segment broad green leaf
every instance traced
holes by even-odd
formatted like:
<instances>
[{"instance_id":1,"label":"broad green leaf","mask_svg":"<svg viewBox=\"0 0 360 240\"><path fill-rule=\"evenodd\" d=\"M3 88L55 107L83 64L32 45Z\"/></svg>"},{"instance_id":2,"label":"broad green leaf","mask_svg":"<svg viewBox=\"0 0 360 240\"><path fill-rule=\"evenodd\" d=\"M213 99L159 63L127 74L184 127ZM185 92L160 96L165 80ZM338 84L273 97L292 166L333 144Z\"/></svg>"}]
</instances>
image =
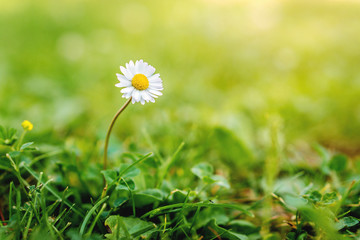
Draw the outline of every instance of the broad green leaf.
<instances>
[{"instance_id":1,"label":"broad green leaf","mask_svg":"<svg viewBox=\"0 0 360 240\"><path fill-rule=\"evenodd\" d=\"M116 199L113 204L114 204L114 207L118 207L124 204L128 199L129 198L123 197L119 197L121 198Z\"/></svg>"},{"instance_id":2,"label":"broad green leaf","mask_svg":"<svg viewBox=\"0 0 360 240\"><path fill-rule=\"evenodd\" d=\"M124 191L129 191L128 187L126 185L120 184L118 185L117 185L115 189L121 191L126 190Z\"/></svg>"},{"instance_id":3,"label":"broad green leaf","mask_svg":"<svg viewBox=\"0 0 360 240\"><path fill-rule=\"evenodd\" d=\"M259 232L260 231L260 227L255 226L254 224L248 221L244 220L234 220L229 223L229 225L231 230L235 232L247 235Z\"/></svg>"},{"instance_id":4,"label":"broad green leaf","mask_svg":"<svg viewBox=\"0 0 360 240\"><path fill-rule=\"evenodd\" d=\"M214 171L213 166L207 163L199 163L190 170L197 176L202 179L204 179L204 177L208 177L210 178L213 174Z\"/></svg>"},{"instance_id":5,"label":"broad green leaf","mask_svg":"<svg viewBox=\"0 0 360 240\"><path fill-rule=\"evenodd\" d=\"M24 144L20 147L20 151L26 149L34 143L35 142L29 142Z\"/></svg>"},{"instance_id":6,"label":"broad green leaf","mask_svg":"<svg viewBox=\"0 0 360 240\"><path fill-rule=\"evenodd\" d=\"M147 205L152 204L156 202L161 201L164 199L165 195L161 190L157 189L146 189L148 190L141 191L134 194L133 197L135 202L135 206L137 207L141 207Z\"/></svg>"},{"instance_id":7,"label":"broad green leaf","mask_svg":"<svg viewBox=\"0 0 360 240\"><path fill-rule=\"evenodd\" d=\"M121 179L119 184L116 187L117 190L127 190L127 192L130 188L130 190L134 190L135 188L135 182L131 179ZM126 180L126 184L125 182Z\"/></svg>"},{"instance_id":8,"label":"broad green leaf","mask_svg":"<svg viewBox=\"0 0 360 240\"><path fill-rule=\"evenodd\" d=\"M337 196L336 192L331 192L333 193L327 193L323 195L322 199L322 203L325 204L331 204L337 201L338 200L338 196Z\"/></svg>"},{"instance_id":9,"label":"broad green leaf","mask_svg":"<svg viewBox=\"0 0 360 240\"><path fill-rule=\"evenodd\" d=\"M176 189L176 190L172 192L172 199L174 203L183 203L185 200L188 194L187 192Z\"/></svg>"},{"instance_id":10,"label":"broad green leaf","mask_svg":"<svg viewBox=\"0 0 360 240\"><path fill-rule=\"evenodd\" d=\"M336 226L338 230L340 230L344 228L347 228L352 227L358 224L359 222L360 221L356 218L351 216L349 217L345 217L339 220L339 222L337 222Z\"/></svg>"},{"instance_id":11,"label":"broad green leaf","mask_svg":"<svg viewBox=\"0 0 360 240\"><path fill-rule=\"evenodd\" d=\"M322 198L322 194L321 193L317 191L313 191L309 196L309 199L315 203L318 202L320 202Z\"/></svg>"},{"instance_id":12,"label":"broad green leaf","mask_svg":"<svg viewBox=\"0 0 360 240\"><path fill-rule=\"evenodd\" d=\"M212 178L214 176L208 177L210 176L204 176L202 179L205 183L210 184L212 184L216 182L217 181Z\"/></svg>"},{"instance_id":13,"label":"broad green leaf","mask_svg":"<svg viewBox=\"0 0 360 240\"><path fill-rule=\"evenodd\" d=\"M107 218L105 222L105 226L108 226L111 232L110 234L105 234L105 236L107 239L116 240L120 239L123 235L124 236L126 235L123 233L121 233L121 225L120 220L121 222L121 217L119 216L111 216Z\"/></svg>"},{"instance_id":14,"label":"broad green leaf","mask_svg":"<svg viewBox=\"0 0 360 240\"><path fill-rule=\"evenodd\" d=\"M197 216L195 224L196 228L198 228L202 227L207 224L212 220L214 219L215 220L217 224L224 225L228 223L230 219L229 216L228 211L226 211L222 208L201 208L201 210L198 216Z\"/></svg>"},{"instance_id":15,"label":"broad green leaf","mask_svg":"<svg viewBox=\"0 0 360 240\"><path fill-rule=\"evenodd\" d=\"M13 152L9 152L9 155L12 156L10 157L14 159L15 158L19 156L20 156L21 153L18 151L11 151Z\"/></svg>"},{"instance_id":16,"label":"broad green leaf","mask_svg":"<svg viewBox=\"0 0 360 240\"><path fill-rule=\"evenodd\" d=\"M111 231L111 233L105 235L106 238L112 240L116 240L129 239L127 235L128 234L130 234L132 239L141 239L141 235L145 234L149 231L150 231L157 227L151 222L143 221L138 218L126 217L122 217L117 215L113 215L113 216L108 217L105 222L105 226L109 227Z\"/></svg>"},{"instance_id":17,"label":"broad green leaf","mask_svg":"<svg viewBox=\"0 0 360 240\"><path fill-rule=\"evenodd\" d=\"M338 172L345 170L347 165L347 157L339 154L340 155L334 155L331 159L329 163L329 165L330 169L331 169Z\"/></svg>"},{"instance_id":18,"label":"broad green leaf","mask_svg":"<svg viewBox=\"0 0 360 240\"><path fill-rule=\"evenodd\" d=\"M213 220L210 221L207 228L208 228L208 234L212 237L208 239L211 239L217 237L222 239L235 240L248 240L248 237L245 235L234 232L221 227L217 225L217 224L214 218Z\"/></svg>"},{"instance_id":19,"label":"broad green leaf","mask_svg":"<svg viewBox=\"0 0 360 240\"><path fill-rule=\"evenodd\" d=\"M122 177L134 177L140 174L140 169L139 169L134 166L128 169L127 168L131 165L129 164L122 164L119 169L120 174L121 172L125 171L126 168L127 170Z\"/></svg>"},{"instance_id":20,"label":"broad green leaf","mask_svg":"<svg viewBox=\"0 0 360 240\"><path fill-rule=\"evenodd\" d=\"M214 184L224 187L228 189L230 189L230 185L226 178L222 177L224 176L218 175L214 175L210 178L216 183Z\"/></svg>"},{"instance_id":21,"label":"broad green leaf","mask_svg":"<svg viewBox=\"0 0 360 240\"><path fill-rule=\"evenodd\" d=\"M101 172L104 176L105 179L108 184L110 184L117 179L117 172L114 170L102 170Z\"/></svg>"}]
</instances>

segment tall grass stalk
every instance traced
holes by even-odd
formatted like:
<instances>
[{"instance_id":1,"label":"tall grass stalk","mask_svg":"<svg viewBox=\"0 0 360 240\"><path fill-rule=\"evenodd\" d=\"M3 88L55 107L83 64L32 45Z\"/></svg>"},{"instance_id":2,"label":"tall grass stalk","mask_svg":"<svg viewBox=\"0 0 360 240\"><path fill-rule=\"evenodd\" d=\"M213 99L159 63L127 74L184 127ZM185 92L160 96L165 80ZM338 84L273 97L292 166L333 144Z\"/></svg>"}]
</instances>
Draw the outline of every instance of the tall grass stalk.
<instances>
[{"instance_id":1,"label":"tall grass stalk","mask_svg":"<svg viewBox=\"0 0 360 240\"><path fill-rule=\"evenodd\" d=\"M269 117L270 132L270 136L271 144L267 156L265 160L265 179L266 183L265 190L265 199L263 220L262 231L264 237L270 233L270 223L272 215L272 204L273 206L272 198L272 194L274 190L274 183L279 171L280 163L280 151L279 136L278 136L280 125L280 118L273 116Z\"/></svg>"}]
</instances>

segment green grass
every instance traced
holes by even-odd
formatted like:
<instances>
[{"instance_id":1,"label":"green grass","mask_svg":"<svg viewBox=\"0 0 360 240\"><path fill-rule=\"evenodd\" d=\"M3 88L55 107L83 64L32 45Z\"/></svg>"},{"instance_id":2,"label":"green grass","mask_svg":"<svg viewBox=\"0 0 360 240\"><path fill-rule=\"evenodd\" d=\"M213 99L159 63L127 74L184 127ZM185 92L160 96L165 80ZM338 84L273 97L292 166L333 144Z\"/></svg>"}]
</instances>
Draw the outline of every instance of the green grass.
<instances>
[{"instance_id":1,"label":"green grass","mask_svg":"<svg viewBox=\"0 0 360 240\"><path fill-rule=\"evenodd\" d=\"M49 1L39 0L30 2L8 1L0 7L0 101L0 130L0 239L292 239L359 239L360 154L360 89L358 68L360 5L352 1L294 1L290 2L222 1L144 1ZM156 68L164 82L163 95L153 104L131 104L116 122L109 146L108 168L104 171L102 163L105 134L112 117L124 101L115 85L119 65L142 58ZM29 119L35 128L22 137L21 121Z\"/></svg>"},{"instance_id":2,"label":"green grass","mask_svg":"<svg viewBox=\"0 0 360 240\"><path fill-rule=\"evenodd\" d=\"M242 149L238 139L232 135L230 131L220 128L212 129L213 133L210 138L225 142L226 146L208 143L214 155L237 156L237 160L227 159L227 167L214 167L215 163L204 162L181 165L193 151L192 147L182 143L167 160L152 153L146 154L129 153L111 154L119 162L106 170L101 169L101 163L91 161L87 152L73 144L64 148L55 155L51 155L30 143L19 142L14 129L1 128L0 134L1 148L0 166L2 170L1 204L4 217L1 222L0 239L37 239L45 237L51 239L161 239L257 239L299 239L356 239L358 226L359 192L359 166L350 158L342 154L334 154L319 145L313 145L313 152L317 152L317 165L312 165L283 151L279 141L278 122L271 122L271 145L264 149L266 159L258 157L248 149ZM241 158L252 161L243 171L245 165L241 167Z\"/></svg>"}]
</instances>

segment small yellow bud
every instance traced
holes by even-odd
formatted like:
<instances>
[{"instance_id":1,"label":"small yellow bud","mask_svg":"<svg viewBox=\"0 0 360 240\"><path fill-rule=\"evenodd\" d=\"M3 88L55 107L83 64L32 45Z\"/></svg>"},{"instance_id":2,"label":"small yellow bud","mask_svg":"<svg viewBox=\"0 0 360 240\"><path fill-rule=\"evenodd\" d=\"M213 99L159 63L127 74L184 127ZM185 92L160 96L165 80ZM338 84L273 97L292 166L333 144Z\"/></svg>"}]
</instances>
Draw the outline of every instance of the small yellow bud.
<instances>
[{"instance_id":1,"label":"small yellow bud","mask_svg":"<svg viewBox=\"0 0 360 240\"><path fill-rule=\"evenodd\" d=\"M23 129L27 131L31 131L33 129L33 125L30 121L26 120L24 120L21 125L22 125Z\"/></svg>"}]
</instances>

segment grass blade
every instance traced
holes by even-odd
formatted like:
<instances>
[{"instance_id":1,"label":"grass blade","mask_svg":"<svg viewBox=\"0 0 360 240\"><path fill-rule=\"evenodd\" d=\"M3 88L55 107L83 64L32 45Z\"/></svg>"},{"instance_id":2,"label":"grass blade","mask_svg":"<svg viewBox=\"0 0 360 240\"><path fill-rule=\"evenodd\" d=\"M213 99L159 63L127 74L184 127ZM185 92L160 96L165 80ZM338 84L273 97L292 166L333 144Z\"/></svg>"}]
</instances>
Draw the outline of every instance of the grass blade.
<instances>
[{"instance_id":1,"label":"grass blade","mask_svg":"<svg viewBox=\"0 0 360 240\"><path fill-rule=\"evenodd\" d=\"M110 196L107 196L103 198L96 203L89 211L86 215L82 224L79 232L81 236L82 236L85 230L86 225L89 220L91 216L100 205L106 201L109 197Z\"/></svg>"},{"instance_id":2,"label":"grass blade","mask_svg":"<svg viewBox=\"0 0 360 240\"><path fill-rule=\"evenodd\" d=\"M127 171L128 171L133 167L141 162L145 160L151 155L154 153L149 153L147 154L141 158L137 160L122 171L119 174L120 179Z\"/></svg>"},{"instance_id":3,"label":"grass blade","mask_svg":"<svg viewBox=\"0 0 360 240\"><path fill-rule=\"evenodd\" d=\"M81 211L81 210L74 207L73 206L70 202L65 199L61 199L63 198L58 194L56 190L50 186L46 185L44 185L45 188L59 200L63 200L66 205L71 208L73 207L73 211L83 217L84 217L84 215ZM33 176L33 177L39 181L40 178L39 177L31 168L25 165L22 166ZM41 183L45 184L42 182L41 182Z\"/></svg>"},{"instance_id":4,"label":"grass blade","mask_svg":"<svg viewBox=\"0 0 360 240\"><path fill-rule=\"evenodd\" d=\"M106 207L106 203L104 203L99 212L96 216L89 229L86 235L90 236L94 227L102 213Z\"/></svg>"},{"instance_id":5,"label":"grass blade","mask_svg":"<svg viewBox=\"0 0 360 240\"><path fill-rule=\"evenodd\" d=\"M242 212L251 217L254 217L253 213L252 213L245 209L237 205L233 204L225 204L207 203L200 202L198 203L179 203L165 206L157 208L151 211L150 211L142 216L140 218L151 217L165 213L161 212L165 210L170 210L174 208L178 208L179 211L181 207L182 208L186 208L205 207L212 207L227 208L237 210Z\"/></svg>"}]
</instances>

